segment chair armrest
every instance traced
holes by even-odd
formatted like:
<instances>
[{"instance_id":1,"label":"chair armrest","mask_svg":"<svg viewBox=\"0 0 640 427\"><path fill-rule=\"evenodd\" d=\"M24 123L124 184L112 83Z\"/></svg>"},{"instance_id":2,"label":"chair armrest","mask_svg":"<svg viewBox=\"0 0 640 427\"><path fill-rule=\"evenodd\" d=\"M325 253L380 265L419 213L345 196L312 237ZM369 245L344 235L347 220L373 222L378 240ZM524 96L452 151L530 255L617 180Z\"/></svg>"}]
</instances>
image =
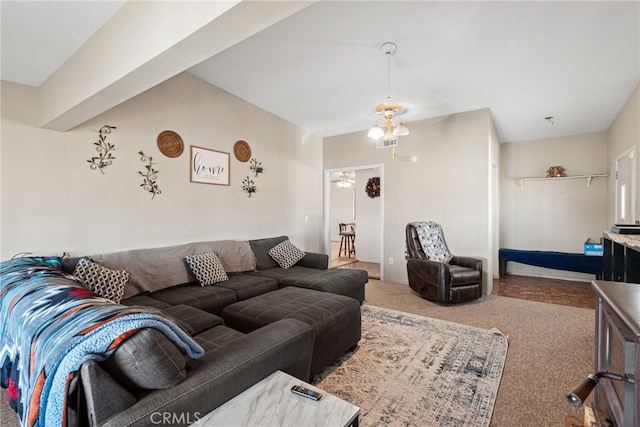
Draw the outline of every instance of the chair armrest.
<instances>
[{"instance_id":1,"label":"chair armrest","mask_svg":"<svg viewBox=\"0 0 640 427\"><path fill-rule=\"evenodd\" d=\"M448 283L449 273L449 265L441 262L424 259L409 259L407 262L407 268L412 270L429 283L435 284L442 283Z\"/></svg>"},{"instance_id":2,"label":"chair armrest","mask_svg":"<svg viewBox=\"0 0 640 427\"><path fill-rule=\"evenodd\" d=\"M146 426L151 425L162 419L162 414L171 414L177 416L179 420L172 418L174 425L189 425L277 370L281 370L308 382L315 334L309 325L295 319L282 319L252 332L224 347L206 352L202 358L190 361L187 368L187 379L173 388L162 390L155 390L143 396L132 406L107 421L104 425L118 427L123 425L134 426Z\"/></svg>"},{"instance_id":3,"label":"chair armrest","mask_svg":"<svg viewBox=\"0 0 640 427\"><path fill-rule=\"evenodd\" d=\"M327 254L316 253L310 252L306 252L305 257L297 263L297 265L306 267L319 269L324 270L328 269L329 258Z\"/></svg>"},{"instance_id":4,"label":"chair armrest","mask_svg":"<svg viewBox=\"0 0 640 427\"><path fill-rule=\"evenodd\" d=\"M452 260L451 259L451 264L459 265L460 266L474 269L478 271L482 272L482 266L483 264L481 259L470 257L462 257L454 256Z\"/></svg>"}]
</instances>

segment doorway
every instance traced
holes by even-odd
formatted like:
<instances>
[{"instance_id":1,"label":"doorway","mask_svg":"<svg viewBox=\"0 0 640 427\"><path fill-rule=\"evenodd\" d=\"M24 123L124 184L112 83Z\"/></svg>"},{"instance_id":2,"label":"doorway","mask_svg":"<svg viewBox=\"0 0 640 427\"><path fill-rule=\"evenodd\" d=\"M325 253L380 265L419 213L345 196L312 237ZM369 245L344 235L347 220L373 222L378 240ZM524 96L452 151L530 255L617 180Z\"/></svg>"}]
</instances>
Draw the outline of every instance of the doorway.
<instances>
[{"instance_id":1,"label":"doorway","mask_svg":"<svg viewBox=\"0 0 640 427\"><path fill-rule=\"evenodd\" d=\"M633 146L632 148L624 152L616 158L616 178L615 203L616 207L615 212L615 223L620 224L632 224L635 220L636 188L635 190L636 174L636 150Z\"/></svg>"},{"instance_id":2,"label":"doorway","mask_svg":"<svg viewBox=\"0 0 640 427\"><path fill-rule=\"evenodd\" d=\"M357 268L367 270L372 278L383 278L382 264L383 254L383 205L383 191L380 191L380 197L370 198L365 191L368 180L373 177L379 177L381 184L383 180L383 165L375 164L329 169L325 169L324 186L325 201L324 214L325 247L330 259L330 268ZM350 254L344 251L340 251L342 237L339 232L339 223L349 223L355 230L355 253ZM385 185L380 185L383 190Z\"/></svg>"}]
</instances>

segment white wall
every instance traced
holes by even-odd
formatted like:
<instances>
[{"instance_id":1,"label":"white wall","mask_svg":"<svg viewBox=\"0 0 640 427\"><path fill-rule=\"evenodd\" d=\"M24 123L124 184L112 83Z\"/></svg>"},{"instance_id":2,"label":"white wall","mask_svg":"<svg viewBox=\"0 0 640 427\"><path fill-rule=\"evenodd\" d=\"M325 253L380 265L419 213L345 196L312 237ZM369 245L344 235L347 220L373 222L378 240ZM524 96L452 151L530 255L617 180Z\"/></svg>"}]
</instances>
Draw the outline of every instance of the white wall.
<instances>
[{"instance_id":1,"label":"white wall","mask_svg":"<svg viewBox=\"0 0 640 427\"><path fill-rule=\"evenodd\" d=\"M501 149L501 145L493 120L490 127L489 144L490 148L488 169L490 194L490 203L488 216L490 225L488 230L491 253L493 257L493 261L491 267L491 277L495 278L499 278L499 259L500 237L500 181L501 159L500 153Z\"/></svg>"},{"instance_id":2,"label":"white wall","mask_svg":"<svg viewBox=\"0 0 640 427\"><path fill-rule=\"evenodd\" d=\"M525 181L521 189L517 179L523 177L545 177L549 166L560 165L564 167L567 175L599 174L607 172L607 143L606 132L502 144L501 155L502 168L501 181L501 209L500 216L502 248L583 253L583 244L587 238L598 240L607 226L607 178L594 178L590 187L585 179ZM546 269L515 263L508 263L508 271L515 274L583 280L591 280L595 276L581 273Z\"/></svg>"},{"instance_id":3,"label":"white wall","mask_svg":"<svg viewBox=\"0 0 640 427\"><path fill-rule=\"evenodd\" d=\"M635 146L636 148L636 196L635 217L632 221L640 220L640 162L637 158L640 154L640 84L637 85L611 126L607 133L608 143L608 167L611 172L608 185L608 202L607 223L609 227L615 222L615 177L614 175L616 158L627 150Z\"/></svg>"},{"instance_id":4,"label":"white wall","mask_svg":"<svg viewBox=\"0 0 640 427\"><path fill-rule=\"evenodd\" d=\"M339 228L339 223L351 222L355 220L354 215L354 201L356 188L355 184L347 188L342 188L338 187L336 182L331 182L330 203L330 221L331 241L340 241Z\"/></svg>"},{"instance_id":5,"label":"white wall","mask_svg":"<svg viewBox=\"0 0 640 427\"><path fill-rule=\"evenodd\" d=\"M392 161L390 149L377 149L364 131L324 139L323 157L324 169L330 169L361 165L384 164L381 201L384 207L383 225L384 229L384 280L407 284L406 265L404 259L406 223L413 221L433 220L442 224L449 248L454 254L480 257L486 262L491 256L488 240L489 220L489 182L488 178L489 136L491 117L488 110L479 110L439 118L408 123L411 135L400 137L397 159ZM491 292L490 278L485 274L486 291ZM418 161L413 163L408 160L411 155L417 156ZM388 263L393 258L393 264Z\"/></svg>"},{"instance_id":6,"label":"white wall","mask_svg":"<svg viewBox=\"0 0 640 427\"><path fill-rule=\"evenodd\" d=\"M356 236L355 240L356 246L356 256L358 261L376 263L380 263L380 244L381 240L380 213L380 207L381 201L380 197L370 198L367 194L365 190L369 178L380 176L380 172L374 169L356 170Z\"/></svg>"},{"instance_id":7,"label":"white wall","mask_svg":"<svg viewBox=\"0 0 640 427\"><path fill-rule=\"evenodd\" d=\"M322 144L320 138L239 99L184 72L66 133L32 127L33 115L38 113L34 89L2 81L1 180L2 195L1 218L1 258L6 259L18 252L27 251L39 254L82 254L228 238L245 239L287 234L293 243L307 251L322 251ZM231 153L231 186L223 186L189 183L189 148L191 144ZM251 173L248 163L240 163L233 154L233 144L241 138L251 145L253 155L264 165L264 173L255 179L258 191L251 199L241 190L242 180ZM90 169L87 160L93 156L98 129L105 124L118 127L106 140L116 146L115 159L103 174ZM140 150L153 157L162 194L153 198L139 187L143 179L137 174L145 167L138 154ZM167 158L159 152L156 142L157 134L168 129L180 134L185 144L185 152L179 158Z\"/></svg>"}]
</instances>

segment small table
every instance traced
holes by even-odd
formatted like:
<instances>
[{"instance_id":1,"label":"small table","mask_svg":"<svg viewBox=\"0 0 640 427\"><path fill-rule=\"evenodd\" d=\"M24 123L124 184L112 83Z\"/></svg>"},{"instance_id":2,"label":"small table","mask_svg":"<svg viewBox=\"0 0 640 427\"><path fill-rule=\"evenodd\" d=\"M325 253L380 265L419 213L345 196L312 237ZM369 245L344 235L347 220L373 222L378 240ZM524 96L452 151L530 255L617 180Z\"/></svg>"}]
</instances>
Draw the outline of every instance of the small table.
<instances>
[{"instance_id":1,"label":"small table","mask_svg":"<svg viewBox=\"0 0 640 427\"><path fill-rule=\"evenodd\" d=\"M281 371L277 371L197 421L193 426L275 426L346 426L358 427L359 421L360 408ZM292 385L299 385L323 393L322 397L318 402L290 392Z\"/></svg>"}]
</instances>

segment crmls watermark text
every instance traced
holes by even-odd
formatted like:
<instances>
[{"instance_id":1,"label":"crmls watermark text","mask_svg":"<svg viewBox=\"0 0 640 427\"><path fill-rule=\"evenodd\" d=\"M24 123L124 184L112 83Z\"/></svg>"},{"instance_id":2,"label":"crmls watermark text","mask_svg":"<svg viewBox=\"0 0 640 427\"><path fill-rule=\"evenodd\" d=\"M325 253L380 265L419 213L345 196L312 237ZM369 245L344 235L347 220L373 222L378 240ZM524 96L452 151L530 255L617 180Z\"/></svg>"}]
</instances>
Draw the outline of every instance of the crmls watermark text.
<instances>
[{"instance_id":1,"label":"crmls watermark text","mask_svg":"<svg viewBox=\"0 0 640 427\"><path fill-rule=\"evenodd\" d=\"M150 415L150 422L154 425L158 425L191 424L197 421L201 418L201 414L198 412L191 413L189 412L155 412Z\"/></svg>"}]
</instances>

